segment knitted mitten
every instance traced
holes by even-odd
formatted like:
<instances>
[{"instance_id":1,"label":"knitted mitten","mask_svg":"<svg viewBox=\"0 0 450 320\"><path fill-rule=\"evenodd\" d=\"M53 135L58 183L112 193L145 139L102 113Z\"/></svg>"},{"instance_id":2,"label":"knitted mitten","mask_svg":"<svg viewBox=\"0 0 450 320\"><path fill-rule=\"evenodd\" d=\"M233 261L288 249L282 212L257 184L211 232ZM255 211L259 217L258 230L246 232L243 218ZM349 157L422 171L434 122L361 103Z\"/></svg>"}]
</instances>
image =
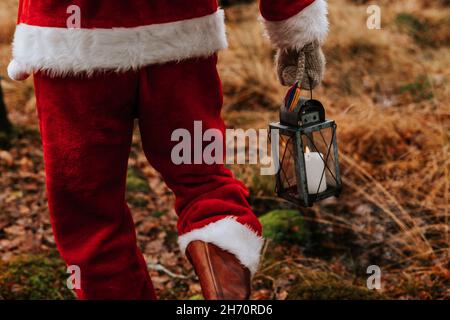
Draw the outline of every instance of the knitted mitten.
<instances>
[{"instance_id":1,"label":"knitted mitten","mask_svg":"<svg viewBox=\"0 0 450 320\"><path fill-rule=\"evenodd\" d=\"M282 85L289 86L293 85L297 80L301 82L301 88L307 90L313 89L320 84L323 78L325 70L325 58L318 40L311 43L306 45L300 50L294 48L284 49L279 49L276 58L277 71L279 79Z\"/></svg>"}]
</instances>

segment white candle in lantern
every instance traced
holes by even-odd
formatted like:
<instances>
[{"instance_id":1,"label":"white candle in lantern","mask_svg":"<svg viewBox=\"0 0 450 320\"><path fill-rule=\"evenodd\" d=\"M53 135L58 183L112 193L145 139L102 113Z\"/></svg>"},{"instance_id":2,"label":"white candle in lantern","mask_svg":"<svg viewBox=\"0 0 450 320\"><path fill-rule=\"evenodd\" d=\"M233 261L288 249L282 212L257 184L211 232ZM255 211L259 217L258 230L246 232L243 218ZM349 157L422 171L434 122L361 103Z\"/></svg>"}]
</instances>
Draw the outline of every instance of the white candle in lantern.
<instances>
[{"instance_id":1,"label":"white candle in lantern","mask_svg":"<svg viewBox=\"0 0 450 320\"><path fill-rule=\"evenodd\" d=\"M325 167L324 160L322 160L323 157L324 156L317 152L310 152L308 147L306 148L305 157L305 165L307 178L308 190L308 194L313 194L320 193L326 190L327 186L326 181L326 176L324 172ZM320 182L320 187L318 186Z\"/></svg>"}]
</instances>

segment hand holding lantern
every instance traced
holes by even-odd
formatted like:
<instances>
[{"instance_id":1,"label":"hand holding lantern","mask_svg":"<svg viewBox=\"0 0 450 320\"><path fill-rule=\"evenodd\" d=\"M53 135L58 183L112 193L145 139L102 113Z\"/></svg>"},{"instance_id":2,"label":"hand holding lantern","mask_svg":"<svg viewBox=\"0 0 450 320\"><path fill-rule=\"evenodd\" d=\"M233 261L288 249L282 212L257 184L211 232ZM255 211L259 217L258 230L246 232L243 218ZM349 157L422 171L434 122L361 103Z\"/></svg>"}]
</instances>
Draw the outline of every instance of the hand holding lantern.
<instances>
[{"instance_id":1,"label":"hand holding lantern","mask_svg":"<svg viewBox=\"0 0 450 320\"><path fill-rule=\"evenodd\" d=\"M293 86L298 80L302 88L308 90L313 89L320 84L324 76L326 60L318 40L316 40L306 45L302 49L292 48L278 49L276 57L276 64L278 77L281 84L285 86ZM304 69L300 78L299 79L298 68Z\"/></svg>"}]
</instances>

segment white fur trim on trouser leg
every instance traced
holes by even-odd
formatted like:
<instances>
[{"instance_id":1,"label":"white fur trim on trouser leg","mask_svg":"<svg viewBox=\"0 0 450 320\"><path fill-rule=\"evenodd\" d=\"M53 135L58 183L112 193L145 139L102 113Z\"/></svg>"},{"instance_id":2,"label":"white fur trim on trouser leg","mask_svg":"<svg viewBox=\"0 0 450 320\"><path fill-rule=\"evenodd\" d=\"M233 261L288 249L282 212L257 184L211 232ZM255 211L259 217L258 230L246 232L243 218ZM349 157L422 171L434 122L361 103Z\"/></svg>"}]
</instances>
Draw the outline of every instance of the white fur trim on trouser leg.
<instances>
[{"instance_id":1,"label":"white fur trim on trouser leg","mask_svg":"<svg viewBox=\"0 0 450 320\"><path fill-rule=\"evenodd\" d=\"M216 52L227 47L223 9L206 16L179 21L128 28L110 28L76 29L36 26L25 24L19 24L16 29L13 44L13 57L22 67L22 71L32 72L43 71L52 76L60 76L82 74L89 75L96 71L115 71L120 72L138 69L149 65L183 60L191 58L210 56Z\"/></svg>"},{"instance_id":2,"label":"white fur trim on trouser leg","mask_svg":"<svg viewBox=\"0 0 450 320\"><path fill-rule=\"evenodd\" d=\"M198 240L216 245L222 249L235 255L242 264L249 269L252 275L256 273L258 266L262 247L264 242L263 238L259 236L252 230L248 227L236 221L235 217L228 217L209 224L202 228L194 230L180 236L178 242L182 253L185 253L186 249L190 242Z\"/></svg>"},{"instance_id":3,"label":"white fur trim on trouser leg","mask_svg":"<svg viewBox=\"0 0 450 320\"><path fill-rule=\"evenodd\" d=\"M22 67L17 61L13 60L9 63L7 70L8 74L8 75L11 79L17 81L21 81L27 79L30 75L30 73L26 72L25 68Z\"/></svg>"},{"instance_id":4,"label":"white fur trim on trouser leg","mask_svg":"<svg viewBox=\"0 0 450 320\"><path fill-rule=\"evenodd\" d=\"M263 20L268 35L272 42L278 47L283 49L292 48L302 49L307 44L317 40L323 42L328 32L329 26L327 16L327 0L315 0L315 1L296 15L285 20L279 21L275 21Z\"/></svg>"}]
</instances>

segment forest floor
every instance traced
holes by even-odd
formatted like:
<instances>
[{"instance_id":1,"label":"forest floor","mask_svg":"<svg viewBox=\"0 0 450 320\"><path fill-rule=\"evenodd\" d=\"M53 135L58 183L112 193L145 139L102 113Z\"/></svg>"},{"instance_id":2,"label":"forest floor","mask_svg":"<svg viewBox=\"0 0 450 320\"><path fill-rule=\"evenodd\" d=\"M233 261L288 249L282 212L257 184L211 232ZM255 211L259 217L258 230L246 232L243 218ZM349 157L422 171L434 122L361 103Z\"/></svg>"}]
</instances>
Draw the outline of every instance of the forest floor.
<instances>
[{"instance_id":1,"label":"forest floor","mask_svg":"<svg viewBox=\"0 0 450 320\"><path fill-rule=\"evenodd\" d=\"M266 239L261 266L253 281L253 299L450 299L449 224L449 194L450 58L450 9L447 1L378 1L382 9L382 30L366 29L366 1L336 0L330 3L331 32L324 48L329 65L323 85L313 94L324 103L329 117L337 121L345 190L340 198L325 201L310 209L299 210L275 197L273 190L273 177L260 176L258 166L231 166L234 173L248 185L251 192L250 203L263 222ZM10 45L14 29L17 0L0 2L0 73L10 118L15 127L13 137L0 152L0 299L55 298L75 298L65 286L65 268L56 251L46 203L44 165L36 113L32 79L19 84L6 79L6 69L10 56ZM273 67L273 49L262 35L262 28L257 20L257 4L251 3L226 8L230 49L221 53L219 67L223 82L225 98L223 114L229 128L267 128L269 122L277 120L278 108L286 90L278 84ZM144 254L160 299L200 299L200 288L191 267L178 249L173 195L156 171L147 163L136 131L129 163L127 186L127 198L135 221L138 243ZM377 264L382 269L382 289L377 291L366 290L367 267Z\"/></svg>"}]
</instances>

